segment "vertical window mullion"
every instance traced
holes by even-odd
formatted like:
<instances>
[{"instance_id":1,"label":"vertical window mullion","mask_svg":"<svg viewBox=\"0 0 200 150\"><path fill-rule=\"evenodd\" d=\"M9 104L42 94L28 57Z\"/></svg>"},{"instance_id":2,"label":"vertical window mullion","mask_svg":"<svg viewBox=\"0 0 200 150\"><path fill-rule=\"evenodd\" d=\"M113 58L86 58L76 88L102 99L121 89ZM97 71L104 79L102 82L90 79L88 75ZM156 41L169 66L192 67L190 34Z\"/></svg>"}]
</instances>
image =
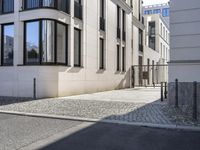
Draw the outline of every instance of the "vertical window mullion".
<instances>
[{"instance_id":1,"label":"vertical window mullion","mask_svg":"<svg viewBox=\"0 0 200 150\"><path fill-rule=\"evenodd\" d=\"M39 62L41 66L42 62L42 51L43 47L42 46L42 33L43 29L42 24L42 20L40 20L39 23L39 60L40 58Z\"/></svg>"},{"instance_id":2,"label":"vertical window mullion","mask_svg":"<svg viewBox=\"0 0 200 150\"><path fill-rule=\"evenodd\" d=\"M55 25L54 30L54 63L57 64L57 23L55 20L54 27Z\"/></svg>"},{"instance_id":3,"label":"vertical window mullion","mask_svg":"<svg viewBox=\"0 0 200 150\"><path fill-rule=\"evenodd\" d=\"M65 62L66 60L66 65L68 65L68 25L65 26L66 30L66 53L65 60L66 58Z\"/></svg>"}]
</instances>

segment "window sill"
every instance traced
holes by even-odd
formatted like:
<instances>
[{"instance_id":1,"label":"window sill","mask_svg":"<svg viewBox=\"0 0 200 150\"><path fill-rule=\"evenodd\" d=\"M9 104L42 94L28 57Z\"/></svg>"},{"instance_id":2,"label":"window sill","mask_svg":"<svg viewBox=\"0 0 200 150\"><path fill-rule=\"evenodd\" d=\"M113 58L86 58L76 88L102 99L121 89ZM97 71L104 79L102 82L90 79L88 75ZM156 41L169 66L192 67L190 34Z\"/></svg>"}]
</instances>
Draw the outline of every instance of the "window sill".
<instances>
[{"instance_id":1,"label":"window sill","mask_svg":"<svg viewBox=\"0 0 200 150\"><path fill-rule=\"evenodd\" d=\"M25 66L23 67L28 66L39 66L37 67L44 66L44 67L47 66L54 66L52 67L56 66L60 67L58 66L67 67L72 67L70 65L60 64L25 64L27 65L21 64L16 65L19 66L20 67L21 65L21 67Z\"/></svg>"}]
</instances>

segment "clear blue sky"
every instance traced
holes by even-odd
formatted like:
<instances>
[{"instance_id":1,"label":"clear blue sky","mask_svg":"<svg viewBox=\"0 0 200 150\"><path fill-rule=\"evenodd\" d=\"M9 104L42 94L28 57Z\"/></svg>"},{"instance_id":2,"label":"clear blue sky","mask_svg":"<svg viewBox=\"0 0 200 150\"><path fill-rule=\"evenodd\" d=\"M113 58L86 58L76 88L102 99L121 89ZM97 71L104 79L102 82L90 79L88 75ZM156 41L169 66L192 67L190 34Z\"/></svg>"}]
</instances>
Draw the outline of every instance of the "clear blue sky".
<instances>
[{"instance_id":1,"label":"clear blue sky","mask_svg":"<svg viewBox=\"0 0 200 150\"><path fill-rule=\"evenodd\" d=\"M144 3L143 4L144 6L147 5L159 4L168 2L170 0L143 0Z\"/></svg>"}]
</instances>

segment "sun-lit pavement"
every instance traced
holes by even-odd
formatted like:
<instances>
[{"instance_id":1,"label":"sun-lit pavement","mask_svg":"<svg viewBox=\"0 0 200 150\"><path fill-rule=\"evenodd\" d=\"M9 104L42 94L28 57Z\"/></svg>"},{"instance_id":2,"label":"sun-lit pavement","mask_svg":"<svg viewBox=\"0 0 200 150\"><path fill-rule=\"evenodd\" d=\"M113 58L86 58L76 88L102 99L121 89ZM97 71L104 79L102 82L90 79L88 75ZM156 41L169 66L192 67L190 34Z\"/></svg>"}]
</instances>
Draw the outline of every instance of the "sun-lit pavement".
<instances>
[{"instance_id":1,"label":"sun-lit pavement","mask_svg":"<svg viewBox=\"0 0 200 150\"><path fill-rule=\"evenodd\" d=\"M66 120L34 117L21 116L4 114L0 114L0 150L34 150L38 149L43 150L161 150L199 150L200 146L200 132L187 131L173 130L150 128L139 127L124 125L105 123L95 122L97 123L92 123L77 121Z\"/></svg>"},{"instance_id":2,"label":"sun-lit pavement","mask_svg":"<svg viewBox=\"0 0 200 150\"><path fill-rule=\"evenodd\" d=\"M162 125L170 125L193 126L197 126L200 124L197 122L192 122L191 118L183 117L180 112L174 111L168 108L167 102L160 102L160 88L136 88L136 89L132 89L118 90L98 93L81 95L76 96L72 96L61 98L48 99L44 99L33 101L9 104L7 105L3 103L0 107L0 111L10 111L30 113L37 114L47 115L51 115L80 118L86 119L93 119L104 120L125 122L130 123L134 123Z\"/></svg>"}]
</instances>

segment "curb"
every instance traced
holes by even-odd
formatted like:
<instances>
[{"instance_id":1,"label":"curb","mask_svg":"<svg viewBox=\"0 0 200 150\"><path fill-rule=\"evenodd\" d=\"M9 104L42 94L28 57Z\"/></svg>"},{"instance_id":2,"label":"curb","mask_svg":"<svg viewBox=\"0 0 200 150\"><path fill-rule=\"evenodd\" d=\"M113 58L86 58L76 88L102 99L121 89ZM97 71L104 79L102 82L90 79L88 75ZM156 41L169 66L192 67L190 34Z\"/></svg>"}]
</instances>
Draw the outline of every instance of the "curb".
<instances>
[{"instance_id":1,"label":"curb","mask_svg":"<svg viewBox=\"0 0 200 150\"><path fill-rule=\"evenodd\" d=\"M129 125L141 127L145 127L156 128L164 129L181 130L192 131L196 131L200 132L200 127L194 126L188 126L174 125L166 124L168 125L162 124L156 124L148 123L134 122L130 122L114 120L110 120L94 119L89 118L73 117L69 116L51 115L47 114L31 113L22 112L12 111L6 111L0 110L0 113L5 114L15 115L31 117L49 118L50 119L61 119L66 120L79 121L90 122L97 123L95 122L104 123L120 124L123 125Z\"/></svg>"}]
</instances>

